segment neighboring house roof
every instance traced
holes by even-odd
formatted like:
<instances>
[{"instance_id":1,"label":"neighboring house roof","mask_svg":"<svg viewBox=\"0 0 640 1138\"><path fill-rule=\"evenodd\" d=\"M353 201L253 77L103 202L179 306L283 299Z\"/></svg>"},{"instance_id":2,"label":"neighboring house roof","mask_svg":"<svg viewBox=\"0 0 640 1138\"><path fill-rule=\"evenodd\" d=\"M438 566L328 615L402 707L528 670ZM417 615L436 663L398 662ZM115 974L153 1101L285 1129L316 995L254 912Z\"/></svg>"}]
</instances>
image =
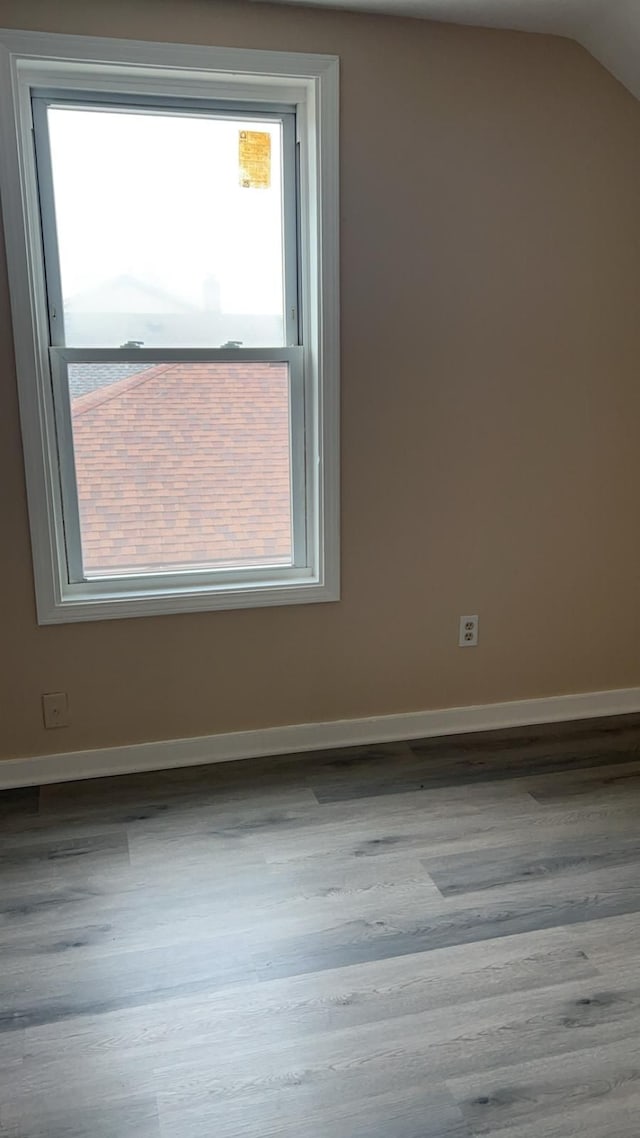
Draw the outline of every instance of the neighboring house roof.
<instances>
[{"instance_id":1,"label":"neighboring house roof","mask_svg":"<svg viewBox=\"0 0 640 1138\"><path fill-rule=\"evenodd\" d=\"M198 303L185 300L135 277L123 275L103 281L100 285L65 299L64 318L66 344L75 347L120 347L130 341L139 341L146 347L219 347L230 341L238 341L246 347L280 346L283 341L283 314L231 313L221 310L219 285L213 276L203 283L201 299Z\"/></svg>"},{"instance_id":2,"label":"neighboring house roof","mask_svg":"<svg viewBox=\"0 0 640 1138\"><path fill-rule=\"evenodd\" d=\"M70 311L95 313L112 312L143 312L162 314L166 313L170 314L197 310L197 305L170 293L162 288L130 275L121 275L103 281L98 285L69 297L66 305Z\"/></svg>"},{"instance_id":3,"label":"neighboring house roof","mask_svg":"<svg viewBox=\"0 0 640 1138\"><path fill-rule=\"evenodd\" d=\"M72 421L85 571L89 574L179 565L287 563L291 554L288 380L286 363L216 362L156 365L72 399Z\"/></svg>"},{"instance_id":4,"label":"neighboring house roof","mask_svg":"<svg viewBox=\"0 0 640 1138\"><path fill-rule=\"evenodd\" d=\"M70 397L74 399L81 395L112 384L119 380L138 373L146 369L139 364L131 363L78 363L74 362L69 365L68 374L68 381Z\"/></svg>"},{"instance_id":5,"label":"neighboring house roof","mask_svg":"<svg viewBox=\"0 0 640 1138\"><path fill-rule=\"evenodd\" d=\"M129 341L139 341L146 348L165 348L222 347L227 341L237 341L245 347L277 347L283 344L283 321L280 315L223 314L202 309L188 313L158 314L144 312L75 312L66 309L64 316L66 341L71 347L82 348L105 347L120 348Z\"/></svg>"}]
</instances>

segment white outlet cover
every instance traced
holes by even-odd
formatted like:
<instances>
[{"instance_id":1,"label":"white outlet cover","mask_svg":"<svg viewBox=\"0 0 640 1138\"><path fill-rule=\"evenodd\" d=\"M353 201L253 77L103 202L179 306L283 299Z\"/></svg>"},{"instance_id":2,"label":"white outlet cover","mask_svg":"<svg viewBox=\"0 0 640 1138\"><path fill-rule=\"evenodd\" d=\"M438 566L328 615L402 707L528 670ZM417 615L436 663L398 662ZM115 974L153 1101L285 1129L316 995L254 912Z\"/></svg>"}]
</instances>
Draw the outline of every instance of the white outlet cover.
<instances>
[{"instance_id":1,"label":"white outlet cover","mask_svg":"<svg viewBox=\"0 0 640 1138\"><path fill-rule=\"evenodd\" d=\"M460 616L459 625L459 638L458 643L460 647L470 647L478 645L478 634L479 618L477 614L475 615L464 615Z\"/></svg>"}]
</instances>

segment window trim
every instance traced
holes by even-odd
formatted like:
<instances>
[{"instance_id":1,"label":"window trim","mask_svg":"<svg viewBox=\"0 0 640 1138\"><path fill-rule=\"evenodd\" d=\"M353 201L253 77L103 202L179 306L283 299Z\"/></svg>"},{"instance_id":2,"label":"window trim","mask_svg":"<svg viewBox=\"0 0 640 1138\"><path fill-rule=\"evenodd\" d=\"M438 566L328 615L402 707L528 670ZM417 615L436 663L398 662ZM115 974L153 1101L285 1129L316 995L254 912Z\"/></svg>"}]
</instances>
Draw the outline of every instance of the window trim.
<instances>
[{"instance_id":1,"label":"window trim","mask_svg":"<svg viewBox=\"0 0 640 1138\"><path fill-rule=\"evenodd\" d=\"M42 624L195 611L339 600L339 446L338 61L336 57L5 31L0 31L0 145L4 157L0 178L9 273L38 620ZM66 554L61 557L59 526L61 520L55 422L49 367L48 318L32 136L31 89L108 90L117 78L119 88L133 94L166 95L169 82L172 95L259 103L282 104L295 110L299 126L300 230L300 318L306 334L302 351L306 391L304 415L308 459L305 491L309 546L313 555L310 567L272 575L252 572L232 582L184 580L169 591L156 587L158 579L113 595L94 580L84 592L67 581Z\"/></svg>"}]
</instances>

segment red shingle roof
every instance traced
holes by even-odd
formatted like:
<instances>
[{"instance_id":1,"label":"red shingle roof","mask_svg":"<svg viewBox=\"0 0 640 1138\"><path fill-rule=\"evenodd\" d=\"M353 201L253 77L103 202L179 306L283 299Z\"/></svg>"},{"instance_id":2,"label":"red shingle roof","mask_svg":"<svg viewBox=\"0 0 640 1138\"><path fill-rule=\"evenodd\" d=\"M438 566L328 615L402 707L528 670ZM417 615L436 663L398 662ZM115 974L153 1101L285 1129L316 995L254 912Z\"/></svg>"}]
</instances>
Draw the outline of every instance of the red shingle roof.
<instances>
[{"instance_id":1,"label":"red shingle roof","mask_svg":"<svg viewBox=\"0 0 640 1138\"><path fill-rule=\"evenodd\" d=\"M89 574L180 565L287 563L291 556L288 378L286 363L205 363L160 364L71 400L84 565Z\"/></svg>"}]
</instances>

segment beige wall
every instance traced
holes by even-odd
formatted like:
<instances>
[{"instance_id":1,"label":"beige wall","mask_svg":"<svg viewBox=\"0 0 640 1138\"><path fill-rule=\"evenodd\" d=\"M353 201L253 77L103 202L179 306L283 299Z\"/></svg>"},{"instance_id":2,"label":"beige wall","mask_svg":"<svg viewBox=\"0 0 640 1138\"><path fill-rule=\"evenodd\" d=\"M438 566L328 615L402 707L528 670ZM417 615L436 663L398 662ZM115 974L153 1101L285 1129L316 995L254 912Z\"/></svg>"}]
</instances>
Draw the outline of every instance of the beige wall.
<instances>
[{"instance_id":1,"label":"beige wall","mask_svg":"<svg viewBox=\"0 0 640 1138\"><path fill-rule=\"evenodd\" d=\"M200 0L0 1L0 25L83 33L334 53L342 59L342 160L343 600L337 604L36 627L6 279L0 266L0 430L2 653L0 755L12 756L283 724L640 685L639 630L640 344L640 106L582 50L567 41L398 20ZM68 690L73 722L69 729L44 732L40 717L40 692ZM481 647L468 652L456 648L458 614L472 611L481 615Z\"/></svg>"}]
</instances>

